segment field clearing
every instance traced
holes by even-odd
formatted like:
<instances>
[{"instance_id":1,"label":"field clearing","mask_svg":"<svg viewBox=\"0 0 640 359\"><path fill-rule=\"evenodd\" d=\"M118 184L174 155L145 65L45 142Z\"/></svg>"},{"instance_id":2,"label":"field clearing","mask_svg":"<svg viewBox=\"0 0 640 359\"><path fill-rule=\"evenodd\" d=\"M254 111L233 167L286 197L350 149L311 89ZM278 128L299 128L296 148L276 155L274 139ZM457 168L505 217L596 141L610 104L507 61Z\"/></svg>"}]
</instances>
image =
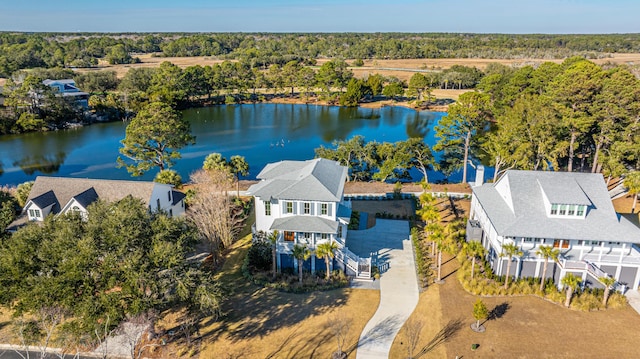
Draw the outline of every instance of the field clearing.
<instances>
[{"instance_id":1,"label":"field clearing","mask_svg":"<svg viewBox=\"0 0 640 359\"><path fill-rule=\"evenodd\" d=\"M407 81L413 74L415 69L447 69L454 65L460 65L477 67L482 70L490 63L498 63L518 67L529 65L537 65L547 61L559 63L564 59L490 59L467 58L463 59L408 59L386 60L380 59L364 60L364 67L350 67L356 77L362 77L376 73L386 76L394 76ZM105 70L114 70L119 78L123 77L130 68L149 67L156 67L165 60L183 68L195 65L205 66L223 62L224 60L209 56L185 57L155 57L150 54L137 55L142 63L134 64L110 65L101 60L97 68L89 69L78 69L77 72L85 72ZM640 53L630 53L628 54L613 54L609 57L592 60L596 64L612 63L617 64L640 64ZM320 66L331 59L317 59L317 66ZM345 60L351 65L353 59Z\"/></svg>"}]
</instances>

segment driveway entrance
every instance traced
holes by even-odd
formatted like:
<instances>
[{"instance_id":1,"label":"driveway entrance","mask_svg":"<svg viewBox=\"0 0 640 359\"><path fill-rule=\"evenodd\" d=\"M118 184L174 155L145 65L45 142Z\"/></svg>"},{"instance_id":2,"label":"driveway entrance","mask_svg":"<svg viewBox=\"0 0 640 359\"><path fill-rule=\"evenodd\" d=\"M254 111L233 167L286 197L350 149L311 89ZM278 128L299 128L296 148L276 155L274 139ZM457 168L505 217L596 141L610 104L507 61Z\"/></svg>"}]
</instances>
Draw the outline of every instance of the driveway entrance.
<instances>
[{"instance_id":1,"label":"driveway entrance","mask_svg":"<svg viewBox=\"0 0 640 359\"><path fill-rule=\"evenodd\" d=\"M357 354L357 359L382 358L388 358L389 352L394 339L402 326L415 308L418 302L419 291L415 269L412 245L410 239L409 225L407 221L377 219L375 226L367 230L349 231L347 238L347 247L356 254L363 257L372 256L373 262L379 266L380 274L380 303L376 312L367 324L360 336L358 345Z\"/></svg>"}]
</instances>

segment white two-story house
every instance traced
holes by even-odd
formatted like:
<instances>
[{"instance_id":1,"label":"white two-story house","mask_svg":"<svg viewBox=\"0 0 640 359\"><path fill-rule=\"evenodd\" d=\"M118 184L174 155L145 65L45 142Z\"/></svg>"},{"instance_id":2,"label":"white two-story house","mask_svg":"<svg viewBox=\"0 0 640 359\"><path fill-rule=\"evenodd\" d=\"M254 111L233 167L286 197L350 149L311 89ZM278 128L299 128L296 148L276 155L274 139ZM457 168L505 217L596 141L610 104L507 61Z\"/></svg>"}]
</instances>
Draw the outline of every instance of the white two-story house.
<instances>
[{"instance_id":1,"label":"white two-story house","mask_svg":"<svg viewBox=\"0 0 640 359\"><path fill-rule=\"evenodd\" d=\"M597 278L604 276L612 276L618 281L617 290L628 288L637 289L640 281L640 229L614 210L602 174L508 170L497 182L474 187L471 207L470 220L467 227L467 240L479 240L488 251L487 257L495 273L499 275L505 275L508 257L501 256L503 244L512 243L519 247L524 255L512 259L511 273L517 277L541 277L545 259L535 254L541 245L552 246L561 252L557 263L549 262L547 277L552 277L557 285L567 273L573 273L580 277L587 286L602 287Z\"/></svg>"},{"instance_id":2,"label":"white two-story house","mask_svg":"<svg viewBox=\"0 0 640 359\"><path fill-rule=\"evenodd\" d=\"M48 79L43 81L43 84L50 87L55 90L58 95L68 99L72 99L76 104L84 109L88 109L88 104L89 94L80 90L76 85L75 81L71 79L67 79L53 80Z\"/></svg>"},{"instance_id":3,"label":"white two-story house","mask_svg":"<svg viewBox=\"0 0 640 359\"><path fill-rule=\"evenodd\" d=\"M109 202L114 202L122 199L130 195L143 201L152 212L164 211L168 216L181 216L185 211L184 194L174 189L172 185L151 182L72 178L37 176L23 210L23 214L28 221L42 221L50 214L57 215L75 211L86 217L88 206L99 199Z\"/></svg>"},{"instance_id":4,"label":"white two-story house","mask_svg":"<svg viewBox=\"0 0 640 359\"><path fill-rule=\"evenodd\" d=\"M262 181L251 186L248 191L255 199L256 224L254 229L256 233L261 231L267 233L278 231L279 235L277 246L277 268L297 267L297 262L291 255L294 244L305 245L312 250L320 243L331 241L336 242L339 248L336 254L337 264L342 264L344 249L351 212L350 203L343 201L343 193L348 169L333 161L320 158L306 161L284 161L268 164L256 177ZM305 269L312 271L325 269L324 260L313 257L304 263Z\"/></svg>"}]
</instances>

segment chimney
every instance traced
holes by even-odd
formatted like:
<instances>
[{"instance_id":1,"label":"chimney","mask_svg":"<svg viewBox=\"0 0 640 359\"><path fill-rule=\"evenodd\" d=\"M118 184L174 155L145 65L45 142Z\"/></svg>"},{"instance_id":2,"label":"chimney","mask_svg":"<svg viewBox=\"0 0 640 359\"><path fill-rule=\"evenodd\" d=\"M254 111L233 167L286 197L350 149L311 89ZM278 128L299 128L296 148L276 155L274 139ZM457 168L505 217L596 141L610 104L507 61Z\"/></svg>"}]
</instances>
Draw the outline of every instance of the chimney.
<instances>
[{"instance_id":1,"label":"chimney","mask_svg":"<svg viewBox=\"0 0 640 359\"><path fill-rule=\"evenodd\" d=\"M474 186L479 186L483 184L484 182L484 177L485 167L481 164L476 167L475 179Z\"/></svg>"}]
</instances>

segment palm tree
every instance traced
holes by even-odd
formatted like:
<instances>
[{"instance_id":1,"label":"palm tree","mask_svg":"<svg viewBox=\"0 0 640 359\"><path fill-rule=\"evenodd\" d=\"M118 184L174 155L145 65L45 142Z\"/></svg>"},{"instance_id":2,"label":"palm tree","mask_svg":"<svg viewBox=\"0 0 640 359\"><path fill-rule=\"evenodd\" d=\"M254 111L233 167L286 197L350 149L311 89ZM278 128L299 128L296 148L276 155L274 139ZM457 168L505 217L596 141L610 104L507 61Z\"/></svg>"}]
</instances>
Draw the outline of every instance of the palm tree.
<instances>
[{"instance_id":1,"label":"palm tree","mask_svg":"<svg viewBox=\"0 0 640 359\"><path fill-rule=\"evenodd\" d=\"M603 305L606 309L607 303L610 295L610 291L616 281L614 277L604 276L597 279L605 286L605 287L603 299Z\"/></svg>"},{"instance_id":2,"label":"palm tree","mask_svg":"<svg viewBox=\"0 0 640 359\"><path fill-rule=\"evenodd\" d=\"M570 305L571 300L574 292L580 283L580 279L572 273L568 273L562 278L561 283L565 288L566 292L566 296L565 305L568 308Z\"/></svg>"},{"instance_id":3,"label":"palm tree","mask_svg":"<svg viewBox=\"0 0 640 359\"><path fill-rule=\"evenodd\" d=\"M331 241L323 243L317 245L316 250L316 254L317 258L324 259L326 266L326 279L329 280L330 278L330 259L334 259L334 252L339 248L336 242Z\"/></svg>"},{"instance_id":4,"label":"palm tree","mask_svg":"<svg viewBox=\"0 0 640 359\"><path fill-rule=\"evenodd\" d=\"M471 271L471 279L475 278L474 277L476 259L484 254L485 249L479 241L471 241L466 243L465 248L467 255L471 257L472 262Z\"/></svg>"},{"instance_id":5,"label":"palm tree","mask_svg":"<svg viewBox=\"0 0 640 359\"><path fill-rule=\"evenodd\" d=\"M302 283L303 275L303 262L307 260L311 255L312 253L305 245L295 244L293 248L292 253L293 257L297 259L298 263L298 271L299 283Z\"/></svg>"},{"instance_id":6,"label":"palm tree","mask_svg":"<svg viewBox=\"0 0 640 359\"><path fill-rule=\"evenodd\" d=\"M276 279L277 271L277 243L279 232L275 230L269 234L268 239L272 246L272 265L273 277L274 281Z\"/></svg>"},{"instance_id":7,"label":"palm tree","mask_svg":"<svg viewBox=\"0 0 640 359\"><path fill-rule=\"evenodd\" d=\"M624 185L629 191L633 196L632 213L635 213L635 209L637 202L638 195L640 192L640 171L632 171L627 174L624 179Z\"/></svg>"},{"instance_id":8,"label":"palm tree","mask_svg":"<svg viewBox=\"0 0 640 359\"><path fill-rule=\"evenodd\" d=\"M539 288L541 292L544 290L544 286L545 282L549 259L552 259L554 262L558 260L558 257L560 253L558 249L555 249L551 246L540 246L538 250L536 251L536 255L543 257L545 260Z\"/></svg>"},{"instance_id":9,"label":"palm tree","mask_svg":"<svg viewBox=\"0 0 640 359\"><path fill-rule=\"evenodd\" d=\"M506 289L508 288L510 273L511 261L514 256L522 256L523 252L519 250L518 246L512 243L509 243L502 246L503 252L499 255L502 257L508 257L507 268L504 287Z\"/></svg>"},{"instance_id":10,"label":"palm tree","mask_svg":"<svg viewBox=\"0 0 640 359\"><path fill-rule=\"evenodd\" d=\"M442 281L441 277L442 259L442 252L444 248L445 244L445 237L443 231L440 229L431 234L430 238L433 242L435 246L438 250L437 254L438 258L438 267L436 283L441 283Z\"/></svg>"},{"instance_id":11,"label":"palm tree","mask_svg":"<svg viewBox=\"0 0 640 359\"><path fill-rule=\"evenodd\" d=\"M228 165L231 171L234 175L236 181L237 193L237 197L239 197L239 179L240 175L245 176L249 173L249 165L243 156L235 155L230 158Z\"/></svg>"}]
</instances>

